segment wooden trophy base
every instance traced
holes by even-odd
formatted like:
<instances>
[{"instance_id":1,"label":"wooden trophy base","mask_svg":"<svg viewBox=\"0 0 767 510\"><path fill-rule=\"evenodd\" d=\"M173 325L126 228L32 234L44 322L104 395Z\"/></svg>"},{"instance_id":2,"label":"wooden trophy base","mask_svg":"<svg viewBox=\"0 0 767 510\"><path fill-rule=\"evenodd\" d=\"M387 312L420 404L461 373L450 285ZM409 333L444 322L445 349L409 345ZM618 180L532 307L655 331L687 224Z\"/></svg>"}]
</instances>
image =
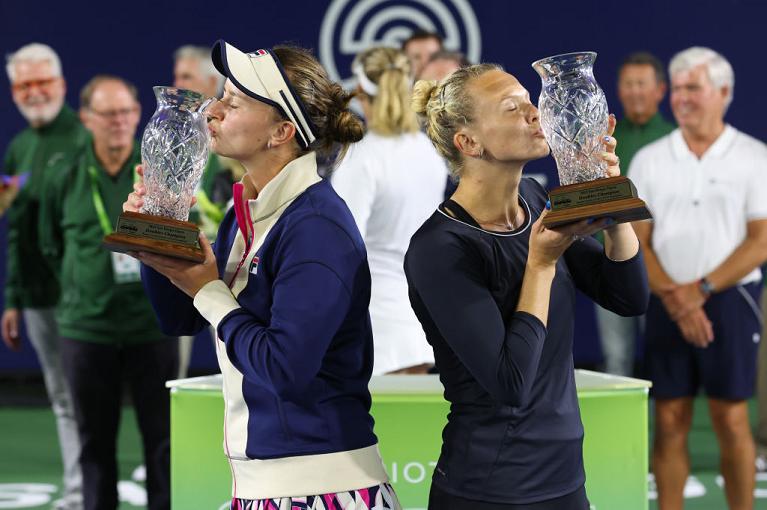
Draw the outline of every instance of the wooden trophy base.
<instances>
[{"instance_id":1,"label":"wooden trophy base","mask_svg":"<svg viewBox=\"0 0 767 510\"><path fill-rule=\"evenodd\" d=\"M102 244L109 250L119 252L140 251L149 252L196 262L203 262L205 257L199 245L199 229L194 223L163 217L131 212L123 212L119 217L115 232L104 237Z\"/></svg>"},{"instance_id":2,"label":"wooden trophy base","mask_svg":"<svg viewBox=\"0 0 767 510\"><path fill-rule=\"evenodd\" d=\"M612 218L617 223L621 223L648 219L652 217L643 200L637 197L637 191L632 182L626 176L619 176L563 186L553 189L549 194L551 209L543 221L544 226L551 228L591 218L597 220L603 218Z\"/></svg>"}]
</instances>

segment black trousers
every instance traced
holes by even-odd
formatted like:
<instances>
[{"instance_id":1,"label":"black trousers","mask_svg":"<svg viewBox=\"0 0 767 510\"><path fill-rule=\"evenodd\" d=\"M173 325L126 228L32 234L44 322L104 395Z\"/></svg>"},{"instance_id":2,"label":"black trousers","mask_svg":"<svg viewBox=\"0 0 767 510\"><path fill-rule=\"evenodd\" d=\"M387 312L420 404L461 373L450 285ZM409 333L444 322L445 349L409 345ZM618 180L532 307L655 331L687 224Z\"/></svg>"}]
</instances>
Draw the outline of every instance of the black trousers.
<instances>
[{"instance_id":1,"label":"black trousers","mask_svg":"<svg viewBox=\"0 0 767 510\"><path fill-rule=\"evenodd\" d=\"M584 486L570 494L546 501L527 504L507 504L491 503L467 499L447 493L432 483L430 492L428 510L589 510L590 506Z\"/></svg>"},{"instance_id":2,"label":"black trousers","mask_svg":"<svg viewBox=\"0 0 767 510\"><path fill-rule=\"evenodd\" d=\"M135 408L139 428L142 438L147 477L148 510L170 510L170 411L169 390L164 387L166 381L177 377L178 363L178 344L176 339L165 339L127 346L119 346L74 340L64 338L61 344L63 366L72 394L76 419L82 447L80 461L83 478L84 510L116 510L118 506L117 440L122 403L123 383L127 382Z\"/></svg>"}]
</instances>

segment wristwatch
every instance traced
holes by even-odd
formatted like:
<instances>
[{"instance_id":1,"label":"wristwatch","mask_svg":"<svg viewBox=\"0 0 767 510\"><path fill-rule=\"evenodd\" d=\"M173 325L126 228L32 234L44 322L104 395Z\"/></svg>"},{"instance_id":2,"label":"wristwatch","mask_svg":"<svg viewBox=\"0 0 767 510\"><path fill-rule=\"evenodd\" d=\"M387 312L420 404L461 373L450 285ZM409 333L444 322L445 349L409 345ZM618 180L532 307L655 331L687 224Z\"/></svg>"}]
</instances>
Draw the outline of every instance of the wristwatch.
<instances>
[{"instance_id":1,"label":"wristwatch","mask_svg":"<svg viewBox=\"0 0 767 510\"><path fill-rule=\"evenodd\" d=\"M715 292L715 288L713 284L705 277L704 277L699 280L698 285L701 292L703 293L705 297L709 297L713 293Z\"/></svg>"}]
</instances>

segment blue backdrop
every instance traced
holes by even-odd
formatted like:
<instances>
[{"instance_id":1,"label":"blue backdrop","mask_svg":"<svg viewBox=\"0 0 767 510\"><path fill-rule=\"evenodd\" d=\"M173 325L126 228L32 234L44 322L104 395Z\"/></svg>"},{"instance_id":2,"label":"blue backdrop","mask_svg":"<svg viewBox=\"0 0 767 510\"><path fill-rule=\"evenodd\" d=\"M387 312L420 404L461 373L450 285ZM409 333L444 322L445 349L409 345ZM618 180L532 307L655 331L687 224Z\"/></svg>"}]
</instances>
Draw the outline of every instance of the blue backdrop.
<instances>
[{"instance_id":1,"label":"blue backdrop","mask_svg":"<svg viewBox=\"0 0 767 510\"><path fill-rule=\"evenodd\" d=\"M735 97L726 119L738 128L763 140L767 139L766 110L763 95L765 79L763 32L767 3L762 0L676 0L608 1L604 0L523 2L511 0L319 0L212 2L193 0L174 2L135 0L126 3L34 2L0 0L0 48L6 54L31 41L48 43L60 53L68 88L67 101L76 108L79 89L96 73L115 73L135 83L140 91L145 123L155 106L151 86L172 82L172 52L182 44L209 45L220 37L246 50L288 41L315 49L326 66L339 79L349 78L349 63L356 52L374 43L398 43L418 25L445 34L447 46L464 51L471 59L501 63L537 97L541 82L529 64L538 58L571 51L592 50L599 53L594 72L614 112L621 114L615 91L615 73L623 56L637 50L648 50L666 62L675 52L693 45L706 45L724 54L733 65L736 78ZM575 360L585 364L600 360L592 306L583 300L579 302ZM25 125L11 100L7 79L0 79L0 146L4 148L13 135ZM23 355L13 355L0 346L0 370L25 369L36 366L28 344ZM557 184L552 158L530 164L527 171L545 175L550 185ZM212 351L208 342L198 342L192 366L213 366Z\"/></svg>"}]
</instances>

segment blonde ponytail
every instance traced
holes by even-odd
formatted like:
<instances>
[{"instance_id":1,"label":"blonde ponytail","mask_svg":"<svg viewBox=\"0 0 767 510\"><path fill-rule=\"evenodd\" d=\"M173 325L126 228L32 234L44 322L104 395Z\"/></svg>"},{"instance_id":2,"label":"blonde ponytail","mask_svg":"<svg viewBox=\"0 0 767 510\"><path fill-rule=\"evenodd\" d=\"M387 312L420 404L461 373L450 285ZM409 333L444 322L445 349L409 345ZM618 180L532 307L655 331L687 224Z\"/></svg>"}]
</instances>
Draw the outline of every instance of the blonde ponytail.
<instances>
[{"instance_id":1,"label":"blonde ponytail","mask_svg":"<svg viewBox=\"0 0 767 510\"><path fill-rule=\"evenodd\" d=\"M368 121L368 125L371 131L384 136L395 136L405 133L416 132L419 128L417 118L410 106L411 89L410 84L410 64L405 54L393 48L375 47L363 52L356 57L354 66L359 65L366 76L376 88L375 94L367 93L371 101L371 117Z\"/></svg>"}]
</instances>

